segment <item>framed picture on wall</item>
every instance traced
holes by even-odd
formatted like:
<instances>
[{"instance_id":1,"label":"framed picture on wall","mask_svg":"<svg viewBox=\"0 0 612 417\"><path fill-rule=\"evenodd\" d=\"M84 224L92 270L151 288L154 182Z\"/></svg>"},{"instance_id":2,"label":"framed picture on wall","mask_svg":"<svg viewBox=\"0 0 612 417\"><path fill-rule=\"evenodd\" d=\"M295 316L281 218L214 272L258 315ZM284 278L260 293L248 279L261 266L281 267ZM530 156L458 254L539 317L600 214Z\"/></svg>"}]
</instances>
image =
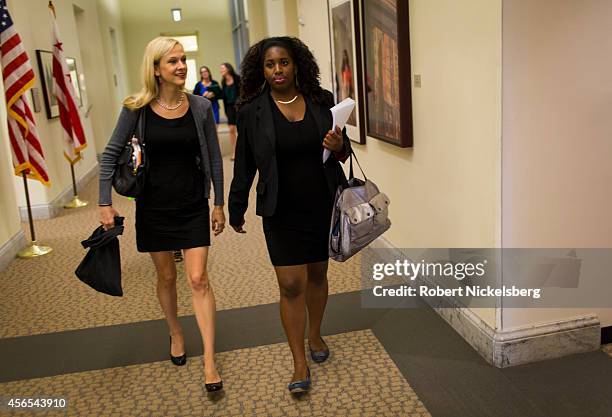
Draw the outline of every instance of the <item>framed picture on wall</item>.
<instances>
[{"instance_id":1,"label":"framed picture on wall","mask_svg":"<svg viewBox=\"0 0 612 417\"><path fill-rule=\"evenodd\" d=\"M365 143L365 126L363 122L365 115L363 103L364 103L363 90L361 83L361 63L360 44L361 40L358 13L358 4L356 0L328 0L328 4L330 31L330 39L332 62L332 79L334 96L337 103L347 98L353 98L357 103L356 108L350 116L346 126L348 136L354 141L361 144Z\"/></svg>"},{"instance_id":2,"label":"framed picture on wall","mask_svg":"<svg viewBox=\"0 0 612 417\"><path fill-rule=\"evenodd\" d=\"M73 86L73 90L75 93L75 98L78 103L78 106L81 107L83 105L80 85L79 74L77 70L76 59L67 57L66 60L70 76L70 79Z\"/></svg>"},{"instance_id":3,"label":"framed picture on wall","mask_svg":"<svg viewBox=\"0 0 612 417\"><path fill-rule=\"evenodd\" d=\"M47 118L51 119L59 117L59 107L53 89L53 56L52 52L44 50L36 50L38 64L44 99ZM79 108L83 105L79 79L79 75L77 70L76 59L72 58L66 58L71 81Z\"/></svg>"},{"instance_id":4,"label":"framed picture on wall","mask_svg":"<svg viewBox=\"0 0 612 417\"><path fill-rule=\"evenodd\" d=\"M409 0L361 0L361 12L364 41L363 54L364 58L367 135L401 147L411 147L413 142L409 27Z\"/></svg>"},{"instance_id":5,"label":"framed picture on wall","mask_svg":"<svg viewBox=\"0 0 612 417\"><path fill-rule=\"evenodd\" d=\"M40 79L41 79L45 107L48 119L59 117L59 109L55 95L53 93L53 77L52 73L53 61L53 56L52 52L43 50L36 50L37 59L39 68Z\"/></svg>"}]
</instances>

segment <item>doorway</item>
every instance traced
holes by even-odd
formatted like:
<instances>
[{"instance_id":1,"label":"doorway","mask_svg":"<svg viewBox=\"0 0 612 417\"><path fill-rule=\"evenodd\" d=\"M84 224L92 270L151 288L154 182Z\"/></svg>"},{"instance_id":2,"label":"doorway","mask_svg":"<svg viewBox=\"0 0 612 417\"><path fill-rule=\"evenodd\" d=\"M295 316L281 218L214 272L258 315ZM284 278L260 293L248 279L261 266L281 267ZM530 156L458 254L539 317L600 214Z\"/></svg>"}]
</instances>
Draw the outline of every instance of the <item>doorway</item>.
<instances>
[{"instance_id":1,"label":"doorway","mask_svg":"<svg viewBox=\"0 0 612 417\"><path fill-rule=\"evenodd\" d=\"M112 75L114 90L114 102L115 104L121 101L126 96L125 87L124 81L121 75L121 64L119 56L119 49L116 31L113 27L109 27L109 31L111 51L111 56L113 75Z\"/></svg>"}]
</instances>

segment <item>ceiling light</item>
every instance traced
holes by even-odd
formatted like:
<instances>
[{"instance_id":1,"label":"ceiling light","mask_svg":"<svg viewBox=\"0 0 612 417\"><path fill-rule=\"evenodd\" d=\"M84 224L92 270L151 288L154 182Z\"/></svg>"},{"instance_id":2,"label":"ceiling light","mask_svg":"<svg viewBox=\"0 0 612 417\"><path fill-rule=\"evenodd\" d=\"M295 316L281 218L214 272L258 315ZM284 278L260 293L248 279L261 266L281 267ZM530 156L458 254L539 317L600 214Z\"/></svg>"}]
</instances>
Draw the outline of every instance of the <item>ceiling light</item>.
<instances>
[{"instance_id":1,"label":"ceiling light","mask_svg":"<svg viewBox=\"0 0 612 417\"><path fill-rule=\"evenodd\" d=\"M182 21L181 20L182 18L181 13L181 9L179 8L173 8L175 9L171 9L173 21L176 22Z\"/></svg>"}]
</instances>

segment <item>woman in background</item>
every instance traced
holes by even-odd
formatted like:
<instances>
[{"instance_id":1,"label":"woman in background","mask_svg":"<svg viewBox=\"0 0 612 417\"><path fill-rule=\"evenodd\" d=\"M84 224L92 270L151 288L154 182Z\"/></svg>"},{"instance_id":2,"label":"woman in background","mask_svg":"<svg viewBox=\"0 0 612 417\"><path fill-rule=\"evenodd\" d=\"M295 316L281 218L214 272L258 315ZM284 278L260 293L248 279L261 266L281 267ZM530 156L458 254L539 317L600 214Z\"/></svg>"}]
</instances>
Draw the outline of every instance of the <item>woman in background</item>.
<instances>
[{"instance_id":1,"label":"woman in background","mask_svg":"<svg viewBox=\"0 0 612 417\"><path fill-rule=\"evenodd\" d=\"M204 346L204 383L207 391L218 391L224 387L215 365L215 299L207 272L207 264L211 226L215 236L222 232L225 224L222 161L211 104L202 97L185 93L184 88L187 75L186 55L182 46L176 39L159 37L152 40L145 49L142 66L142 87L140 92L125 99L117 124L100 160L99 211L101 224L107 229L114 226L114 217L119 214L112 206L112 181L119 157L127 141L135 134L146 146L146 178L144 189L136 200L136 236L138 252L149 252L157 273L157 295L168 325L170 337L170 361L178 367L186 363L183 331L177 317L176 267L173 258L173 250L184 249L185 269L191 289L193 308ZM208 201L212 181L214 189L214 208L210 215Z\"/></svg>"},{"instance_id":2,"label":"woman in background","mask_svg":"<svg viewBox=\"0 0 612 417\"><path fill-rule=\"evenodd\" d=\"M236 112L235 105L239 97L240 79L239 75L235 71L232 65L226 62L221 65L222 87L222 96L229 129L229 133L232 149L232 155L230 159L233 161L235 157L235 153L237 137L236 126Z\"/></svg>"},{"instance_id":3,"label":"woman in background","mask_svg":"<svg viewBox=\"0 0 612 417\"><path fill-rule=\"evenodd\" d=\"M210 70L207 66L202 66L200 69L200 74L201 78L199 82L194 86L193 94L202 96L210 100L212 104L213 112L216 124L220 123L219 122L219 112L218 95L220 91L218 82L213 79Z\"/></svg>"}]
</instances>

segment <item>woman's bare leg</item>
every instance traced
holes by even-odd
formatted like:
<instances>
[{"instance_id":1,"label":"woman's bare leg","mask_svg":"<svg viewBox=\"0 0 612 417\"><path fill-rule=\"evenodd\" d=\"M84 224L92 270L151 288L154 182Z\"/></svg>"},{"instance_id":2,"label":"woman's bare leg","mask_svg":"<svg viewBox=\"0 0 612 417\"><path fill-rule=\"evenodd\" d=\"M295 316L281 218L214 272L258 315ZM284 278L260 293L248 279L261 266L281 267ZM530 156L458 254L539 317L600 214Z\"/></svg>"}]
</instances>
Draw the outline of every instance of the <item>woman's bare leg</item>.
<instances>
[{"instance_id":1,"label":"woman's bare leg","mask_svg":"<svg viewBox=\"0 0 612 417\"><path fill-rule=\"evenodd\" d=\"M235 152L237 140L237 134L236 125L228 125L229 129L229 135L232 148L232 153L231 160L235 160Z\"/></svg>"},{"instance_id":2,"label":"woman's bare leg","mask_svg":"<svg viewBox=\"0 0 612 417\"><path fill-rule=\"evenodd\" d=\"M215 353L215 316L216 310L214 294L208 278L207 269L207 265L208 247L199 247L184 250L184 261L189 283L192 290L193 307L199 329L202 337L204 348L204 363L205 383L210 383L219 382L221 378L216 368L214 355Z\"/></svg>"},{"instance_id":3,"label":"woman's bare leg","mask_svg":"<svg viewBox=\"0 0 612 417\"><path fill-rule=\"evenodd\" d=\"M294 372L292 381L305 380L307 376L307 366L304 345L304 337L306 321L306 309L307 265L298 265L296 266L277 266L275 269L279 285L280 293L280 311L281 319L293 357L294 367Z\"/></svg>"},{"instance_id":4,"label":"woman's bare leg","mask_svg":"<svg viewBox=\"0 0 612 417\"><path fill-rule=\"evenodd\" d=\"M177 314L177 294L176 285L177 273L172 251L166 252L151 252L150 254L157 272L157 296L161 307L164 313L172 339L171 352L172 356L180 356L185 353L184 346L184 339L182 329L178 321Z\"/></svg>"},{"instance_id":5,"label":"woman's bare leg","mask_svg":"<svg viewBox=\"0 0 612 417\"><path fill-rule=\"evenodd\" d=\"M307 265L307 269L308 277L306 293L306 301L309 320L309 327L308 338L309 344L313 350L318 351L325 349L325 345L321 338L321 325L325 310L328 298L328 282L327 278L328 260L322 262L312 263Z\"/></svg>"}]
</instances>

